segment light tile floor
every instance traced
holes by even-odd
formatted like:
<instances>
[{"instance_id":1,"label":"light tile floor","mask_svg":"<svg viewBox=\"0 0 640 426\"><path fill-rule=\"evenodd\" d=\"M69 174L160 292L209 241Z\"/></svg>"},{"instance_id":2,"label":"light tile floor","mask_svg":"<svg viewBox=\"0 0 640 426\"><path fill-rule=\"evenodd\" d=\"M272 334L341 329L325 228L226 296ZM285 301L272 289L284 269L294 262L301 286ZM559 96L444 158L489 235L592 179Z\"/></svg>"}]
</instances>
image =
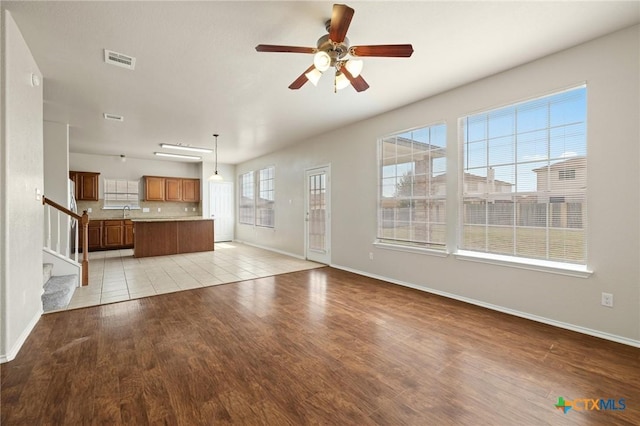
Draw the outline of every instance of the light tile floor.
<instances>
[{"instance_id":1,"label":"light tile floor","mask_svg":"<svg viewBox=\"0 0 640 426\"><path fill-rule=\"evenodd\" d=\"M93 252L89 254L89 285L77 288L66 310L111 303L196 288L211 286L320 267L324 265L237 243L216 243L215 251L143 258L133 258L133 249Z\"/></svg>"}]
</instances>

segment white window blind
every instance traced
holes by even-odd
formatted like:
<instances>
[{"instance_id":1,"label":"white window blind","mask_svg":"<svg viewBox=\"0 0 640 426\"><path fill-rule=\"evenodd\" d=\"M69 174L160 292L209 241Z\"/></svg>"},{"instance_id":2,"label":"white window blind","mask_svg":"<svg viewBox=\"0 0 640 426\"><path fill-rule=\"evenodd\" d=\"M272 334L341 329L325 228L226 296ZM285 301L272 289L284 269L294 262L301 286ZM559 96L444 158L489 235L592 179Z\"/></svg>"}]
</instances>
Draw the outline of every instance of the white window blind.
<instances>
[{"instance_id":1,"label":"white window blind","mask_svg":"<svg viewBox=\"0 0 640 426\"><path fill-rule=\"evenodd\" d=\"M438 124L385 137L379 140L379 173L380 177L378 217L378 240L384 243L415 246L445 250L446 228L446 124Z\"/></svg>"},{"instance_id":2,"label":"white window blind","mask_svg":"<svg viewBox=\"0 0 640 426\"><path fill-rule=\"evenodd\" d=\"M254 225L255 215L254 183L254 172L252 171L243 174L239 176L239 188L240 192L239 209L239 223Z\"/></svg>"},{"instance_id":3,"label":"white window blind","mask_svg":"<svg viewBox=\"0 0 640 426\"><path fill-rule=\"evenodd\" d=\"M124 206L128 206L132 208L139 208L139 182L120 179L104 179L104 208L123 208Z\"/></svg>"},{"instance_id":4,"label":"white window blind","mask_svg":"<svg viewBox=\"0 0 640 426\"><path fill-rule=\"evenodd\" d=\"M274 227L274 197L275 193L274 182L274 167L268 167L257 172L258 178L258 197L256 201L256 226Z\"/></svg>"},{"instance_id":5,"label":"white window blind","mask_svg":"<svg viewBox=\"0 0 640 426\"><path fill-rule=\"evenodd\" d=\"M460 210L461 234L459 245L461 249L489 253L580 264L586 264L586 233L587 223L586 192L587 178L586 113L586 85L545 97L464 117L461 121L462 154L463 166L461 170L462 193Z\"/></svg>"}]
</instances>

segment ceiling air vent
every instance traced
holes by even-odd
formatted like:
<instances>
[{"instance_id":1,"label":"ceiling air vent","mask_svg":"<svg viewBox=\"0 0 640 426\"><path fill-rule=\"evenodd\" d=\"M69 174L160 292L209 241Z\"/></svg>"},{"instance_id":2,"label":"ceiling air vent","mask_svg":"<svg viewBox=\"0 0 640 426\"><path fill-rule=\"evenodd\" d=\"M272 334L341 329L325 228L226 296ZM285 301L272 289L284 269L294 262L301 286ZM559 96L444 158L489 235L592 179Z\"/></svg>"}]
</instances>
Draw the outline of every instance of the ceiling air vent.
<instances>
[{"instance_id":1,"label":"ceiling air vent","mask_svg":"<svg viewBox=\"0 0 640 426\"><path fill-rule=\"evenodd\" d=\"M118 115L114 114L107 113L103 113L104 119L107 120L118 121L122 122L124 120L123 116Z\"/></svg>"},{"instance_id":2,"label":"ceiling air vent","mask_svg":"<svg viewBox=\"0 0 640 426\"><path fill-rule=\"evenodd\" d=\"M134 70L136 58L123 54L108 50L109 49L104 49L104 58L105 62L114 65L132 70Z\"/></svg>"}]
</instances>

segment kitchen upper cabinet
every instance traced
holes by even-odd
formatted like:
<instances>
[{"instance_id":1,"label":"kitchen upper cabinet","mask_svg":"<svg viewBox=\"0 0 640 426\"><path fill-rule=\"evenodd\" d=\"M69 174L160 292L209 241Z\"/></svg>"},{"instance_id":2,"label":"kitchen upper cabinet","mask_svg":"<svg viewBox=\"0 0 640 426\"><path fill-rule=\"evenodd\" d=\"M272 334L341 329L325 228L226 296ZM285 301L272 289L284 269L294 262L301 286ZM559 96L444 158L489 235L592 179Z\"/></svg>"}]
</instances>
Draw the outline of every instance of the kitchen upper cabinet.
<instances>
[{"instance_id":1,"label":"kitchen upper cabinet","mask_svg":"<svg viewBox=\"0 0 640 426\"><path fill-rule=\"evenodd\" d=\"M145 200L150 201L165 201L165 177L144 176L145 186Z\"/></svg>"},{"instance_id":2,"label":"kitchen upper cabinet","mask_svg":"<svg viewBox=\"0 0 640 426\"><path fill-rule=\"evenodd\" d=\"M200 202L200 179L150 176L144 176L145 188L145 200L150 201L192 202Z\"/></svg>"},{"instance_id":3,"label":"kitchen upper cabinet","mask_svg":"<svg viewBox=\"0 0 640 426\"><path fill-rule=\"evenodd\" d=\"M99 177L100 173L92 172L86 172L70 171L69 174L70 179L74 181L75 187L75 198L79 201L98 201L99 197Z\"/></svg>"},{"instance_id":4,"label":"kitchen upper cabinet","mask_svg":"<svg viewBox=\"0 0 640 426\"><path fill-rule=\"evenodd\" d=\"M182 179L182 201L189 202L200 202L200 179Z\"/></svg>"},{"instance_id":5,"label":"kitchen upper cabinet","mask_svg":"<svg viewBox=\"0 0 640 426\"><path fill-rule=\"evenodd\" d=\"M165 201L183 201L182 196L182 179L178 178L174 178L166 177L165 180Z\"/></svg>"}]
</instances>

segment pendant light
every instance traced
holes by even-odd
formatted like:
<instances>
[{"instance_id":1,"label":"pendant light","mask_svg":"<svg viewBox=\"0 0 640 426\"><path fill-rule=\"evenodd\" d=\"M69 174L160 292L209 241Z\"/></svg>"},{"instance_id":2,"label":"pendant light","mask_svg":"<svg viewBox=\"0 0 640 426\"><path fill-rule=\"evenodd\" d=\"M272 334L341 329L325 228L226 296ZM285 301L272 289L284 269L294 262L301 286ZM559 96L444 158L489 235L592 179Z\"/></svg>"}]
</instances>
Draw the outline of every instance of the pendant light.
<instances>
[{"instance_id":1,"label":"pendant light","mask_svg":"<svg viewBox=\"0 0 640 426\"><path fill-rule=\"evenodd\" d=\"M215 138L215 145L214 149L215 155L215 170L214 174L209 177L208 180L211 181L222 181L223 177L222 176L218 174L218 156L217 139L219 135L217 134L212 134Z\"/></svg>"}]
</instances>

